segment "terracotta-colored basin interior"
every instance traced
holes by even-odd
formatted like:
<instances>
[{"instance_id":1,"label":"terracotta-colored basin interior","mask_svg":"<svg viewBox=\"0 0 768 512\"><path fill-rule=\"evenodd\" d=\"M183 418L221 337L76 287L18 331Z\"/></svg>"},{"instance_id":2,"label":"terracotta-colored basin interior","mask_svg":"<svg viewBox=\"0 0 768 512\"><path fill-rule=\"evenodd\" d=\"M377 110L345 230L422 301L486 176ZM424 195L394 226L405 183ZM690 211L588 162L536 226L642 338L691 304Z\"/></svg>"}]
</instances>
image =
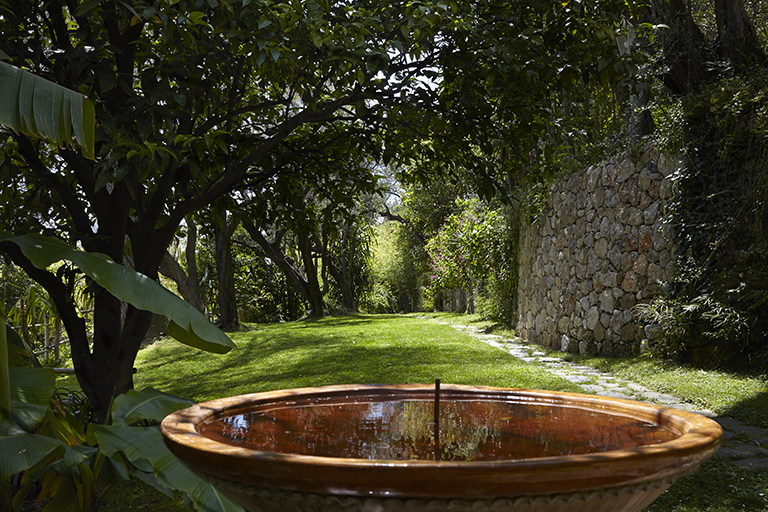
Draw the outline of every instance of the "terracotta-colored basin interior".
<instances>
[{"instance_id":1,"label":"terracotta-colored basin interior","mask_svg":"<svg viewBox=\"0 0 768 512\"><path fill-rule=\"evenodd\" d=\"M388 497L484 499L590 491L656 481L671 481L693 471L717 450L722 432L717 423L703 416L651 404L586 395L533 390L447 385L441 388L437 437L434 426L435 389L427 385L353 385L287 390L238 396L202 403L168 416L161 424L166 443L176 455L202 475L253 486L334 495Z\"/></svg>"}]
</instances>

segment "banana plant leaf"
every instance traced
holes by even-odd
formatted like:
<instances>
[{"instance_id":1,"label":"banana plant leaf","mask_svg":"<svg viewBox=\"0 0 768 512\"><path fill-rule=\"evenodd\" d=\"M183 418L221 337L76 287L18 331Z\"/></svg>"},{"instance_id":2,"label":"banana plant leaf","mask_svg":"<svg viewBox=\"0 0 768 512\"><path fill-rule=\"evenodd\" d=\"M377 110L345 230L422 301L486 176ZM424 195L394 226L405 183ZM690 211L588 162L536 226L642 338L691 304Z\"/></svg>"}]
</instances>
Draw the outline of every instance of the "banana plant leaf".
<instances>
[{"instance_id":1,"label":"banana plant leaf","mask_svg":"<svg viewBox=\"0 0 768 512\"><path fill-rule=\"evenodd\" d=\"M57 261L68 260L75 264L87 275L117 298L138 308L168 317L171 321L167 330L168 334L177 340L194 348L216 353L225 353L235 347L234 343L202 314L185 301L146 276L116 263L104 254L85 252L71 246L57 238L34 234L15 236L6 232L0 232L0 242L12 242L19 246L24 255L38 268L46 268Z\"/></svg>"},{"instance_id":2,"label":"banana plant leaf","mask_svg":"<svg viewBox=\"0 0 768 512\"><path fill-rule=\"evenodd\" d=\"M0 451L3 455L0 459L0 482L13 475L31 468L50 456L55 452L63 457L67 466L74 466L88 459L88 455L72 448L61 441L52 437L30 434L7 436L0 438Z\"/></svg>"},{"instance_id":3,"label":"banana plant leaf","mask_svg":"<svg viewBox=\"0 0 768 512\"><path fill-rule=\"evenodd\" d=\"M53 370L44 368L34 368L13 367L9 368L11 403L11 419L22 429L27 430L41 422L47 413L55 385L55 376Z\"/></svg>"},{"instance_id":4,"label":"banana plant leaf","mask_svg":"<svg viewBox=\"0 0 768 512\"><path fill-rule=\"evenodd\" d=\"M159 483L165 487L185 492L192 500L197 510L204 512L243 512L242 507L209 483L202 479L194 473L166 447L159 427L135 427L93 424L92 428L102 452L110 457L121 451L129 461L135 464L143 460L149 461L154 469L154 473Z\"/></svg>"},{"instance_id":5,"label":"banana plant leaf","mask_svg":"<svg viewBox=\"0 0 768 512\"><path fill-rule=\"evenodd\" d=\"M6 330L8 357L8 364L12 367L35 367L40 368L42 365L29 346L13 329L11 326L6 324Z\"/></svg>"},{"instance_id":6,"label":"banana plant leaf","mask_svg":"<svg viewBox=\"0 0 768 512\"><path fill-rule=\"evenodd\" d=\"M169 414L194 405L193 401L188 399L164 393L153 388L146 388L140 391L131 390L116 397L113 405L112 418L112 425L129 425L134 422L149 419L159 422Z\"/></svg>"},{"instance_id":7,"label":"banana plant leaf","mask_svg":"<svg viewBox=\"0 0 768 512\"><path fill-rule=\"evenodd\" d=\"M44 138L60 146L67 144L77 144L83 148L83 154L88 158L94 159L95 123L95 110L92 102L80 94L4 62L0 61L0 82L2 89L0 96L0 123L18 132Z\"/></svg>"}]
</instances>

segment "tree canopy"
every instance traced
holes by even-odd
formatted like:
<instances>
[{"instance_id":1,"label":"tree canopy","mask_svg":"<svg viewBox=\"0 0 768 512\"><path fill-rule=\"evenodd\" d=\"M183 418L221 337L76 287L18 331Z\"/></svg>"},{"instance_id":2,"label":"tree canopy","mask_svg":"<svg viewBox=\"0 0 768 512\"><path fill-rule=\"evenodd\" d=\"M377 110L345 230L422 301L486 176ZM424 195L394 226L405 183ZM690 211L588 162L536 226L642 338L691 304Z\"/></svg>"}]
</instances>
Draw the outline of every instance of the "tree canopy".
<instances>
[{"instance_id":1,"label":"tree canopy","mask_svg":"<svg viewBox=\"0 0 768 512\"><path fill-rule=\"evenodd\" d=\"M550 95L587 80L613 80L625 71L613 38L626 7L623 1L577 2L483 0L478 2L431 1L225 0L86 1L8 0L0 17L0 44L10 63L89 97L96 109L95 158L9 130L2 131L1 195L5 211L1 228L12 233L52 233L90 252L99 252L154 279L168 247L184 218L239 186L258 194L290 168L285 161L305 155L313 137L339 129L359 134L349 139L375 159L416 162L409 176L417 181L432 173L467 168L484 194L503 187L510 177L524 172L516 163L527 162L547 129ZM95 286L93 346L89 345L86 325L73 303L65 269L57 274L36 267L15 247L4 243L3 250L51 294L68 332L79 382L103 419L111 397L132 387L132 363L151 318L149 312L122 305L114 296ZM337 188L336 197L343 201L344 188Z\"/></svg>"}]
</instances>

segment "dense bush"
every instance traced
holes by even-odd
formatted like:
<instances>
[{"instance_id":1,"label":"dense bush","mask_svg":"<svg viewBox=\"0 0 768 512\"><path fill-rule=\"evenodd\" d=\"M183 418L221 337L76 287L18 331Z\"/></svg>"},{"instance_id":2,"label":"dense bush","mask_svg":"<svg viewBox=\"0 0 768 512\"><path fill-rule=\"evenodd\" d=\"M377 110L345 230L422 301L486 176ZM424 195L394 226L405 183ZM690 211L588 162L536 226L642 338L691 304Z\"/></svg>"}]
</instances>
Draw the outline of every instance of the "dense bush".
<instances>
[{"instance_id":1,"label":"dense bush","mask_svg":"<svg viewBox=\"0 0 768 512\"><path fill-rule=\"evenodd\" d=\"M430 276L429 291L435 295L453 288L466 289L472 293L476 312L485 317L512 325L516 311L516 293L518 273L517 261L519 225L514 208L508 205L492 206L475 198L467 200L457 200L458 212L450 215L436 235L427 242L426 249L430 257Z\"/></svg>"}]
</instances>

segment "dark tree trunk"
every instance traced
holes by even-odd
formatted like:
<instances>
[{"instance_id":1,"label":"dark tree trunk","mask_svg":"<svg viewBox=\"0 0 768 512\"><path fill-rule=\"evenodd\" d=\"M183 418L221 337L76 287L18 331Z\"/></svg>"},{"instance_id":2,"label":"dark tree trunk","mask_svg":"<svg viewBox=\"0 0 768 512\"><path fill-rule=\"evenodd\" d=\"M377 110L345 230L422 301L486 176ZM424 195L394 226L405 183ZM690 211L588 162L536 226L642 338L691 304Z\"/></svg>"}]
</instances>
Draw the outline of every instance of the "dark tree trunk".
<instances>
[{"instance_id":1,"label":"dark tree trunk","mask_svg":"<svg viewBox=\"0 0 768 512\"><path fill-rule=\"evenodd\" d=\"M707 61L712 59L705 52L706 42L701 31L694 21L686 5L684 0L653 0L651 8L644 11L644 19L653 23L665 24L670 28L661 33L663 57L661 63L666 69L662 76L663 82L673 94L683 94L697 90L701 84L711 78L712 74L707 68Z\"/></svg>"},{"instance_id":2,"label":"dark tree trunk","mask_svg":"<svg viewBox=\"0 0 768 512\"><path fill-rule=\"evenodd\" d=\"M227 210L222 210L219 214L220 224L220 230L215 242L215 254L218 279L219 327L224 331L238 329L239 321L234 278L234 264L232 256L231 239L240 222L240 217L238 213L227 219Z\"/></svg>"},{"instance_id":3,"label":"dark tree trunk","mask_svg":"<svg viewBox=\"0 0 768 512\"><path fill-rule=\"evenodd\" d=\"M309 316L314 317L320 317L324 315L325 306L322 292L320 288L316 265L312 249L310 234L306 231L302 232L301 231L296 233L299 251L301 255L304 269L304 273L310 290L310 307Z\"/></svg>"},{"instance_id":4,"label":"dark tree trunk","mask_svg":"<svg viewBox=\"0 0 768 512\"><path fill-rule=\"evenodd\" d=\"M161 274L173 280L176 284L179 292L183 299L202 313L205 313L204 303L200 291L199 285L195 279L185 273L181 266L171 254L167 252L164 256L159 270Z\"/></svg>"},{"instance_id":5,"label":"dark tree trunk","mask_svg":"<svg viewBox=\"0 0 768 512\"><path fill-rule=\"evenodd\" d=\"M718 33L718 54L720 58L728 60L738 67L748 66L755 63L764 61L766 56L762 48L762 44L746 11L743 0L715 0L715 9Z\"/></svg>"},{"instance_id":6,"label":"dark tree trunk","mask_svg":"<svg viewBox=\"0 0 768 512\"><path fill-rule=\"evenodd\" d=\"M196 258L197 242L197 230L195 222L191 218L187 218L187 240L185 249L185 253L188 273L190 295L193 297L199 297L199 308L195 305L198 310L205 313L205 305L199 285L199 276Z\"/></svg>"}]
</instances>

